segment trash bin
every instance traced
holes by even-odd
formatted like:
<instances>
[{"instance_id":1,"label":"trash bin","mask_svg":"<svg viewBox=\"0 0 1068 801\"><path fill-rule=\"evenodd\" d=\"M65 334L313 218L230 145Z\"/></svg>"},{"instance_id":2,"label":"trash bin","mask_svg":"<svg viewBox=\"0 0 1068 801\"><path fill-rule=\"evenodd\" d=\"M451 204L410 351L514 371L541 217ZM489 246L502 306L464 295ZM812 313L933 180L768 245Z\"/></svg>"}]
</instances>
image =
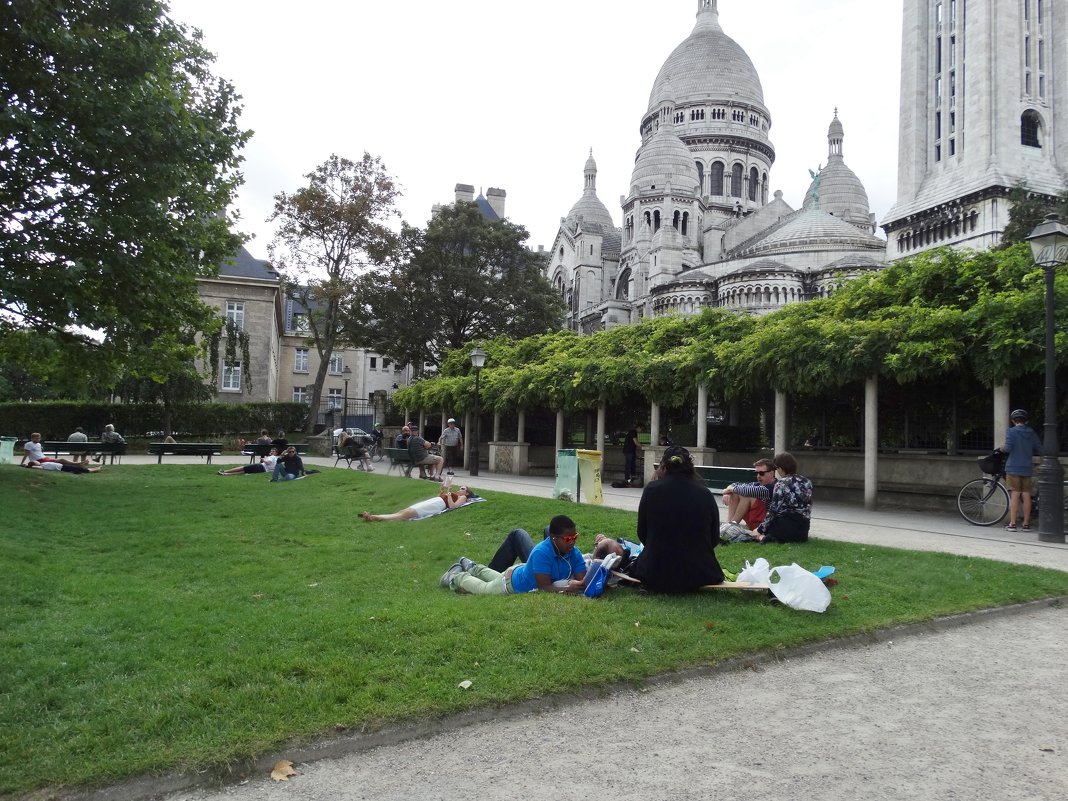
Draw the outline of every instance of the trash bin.
<instances>
[{"instance_id":1,"label":"trash bin","mask_svg":"<svg viewBox=\"0 0 1068 801\"><path fill-rule=\"evenodd\" d=\"M13 437L0 437L0 464L8 464L14 461L14 448L17 438Z\"/></svg>"},{"instance_id":2,"label":"trash bin","mask_svg":"<svg viewBox=\"0 0 1068 801\"><path fill-rule=\"evenodd\" d=\"M582 501L581 492L585 492L587 503L599 505L603 504L601 473L602 452L593 450L562 449L557 451L556 476L553 497L578 502Z\"/></svg>"}]
</instances>

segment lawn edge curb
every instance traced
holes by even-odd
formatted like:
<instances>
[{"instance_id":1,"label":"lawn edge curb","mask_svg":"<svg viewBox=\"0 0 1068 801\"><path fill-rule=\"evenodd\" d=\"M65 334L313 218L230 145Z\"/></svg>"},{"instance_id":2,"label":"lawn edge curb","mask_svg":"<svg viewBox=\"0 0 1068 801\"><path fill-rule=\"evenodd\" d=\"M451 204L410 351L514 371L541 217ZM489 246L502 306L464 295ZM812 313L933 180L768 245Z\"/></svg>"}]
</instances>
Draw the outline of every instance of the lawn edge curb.
<instances>
[{"instance_id":1,"label":"lawn edge curb","mask_svg":"<svg viewBox=\"0 0 1068 801\"><path fill-rule=\"evenodd\" d=\"M131 778L103 788L70 790L44 789L21 795L0 797L14 801L151 801L171 794L224 787L243 780L267 776L277 759L285 758L297 765L338 758L444 734L494 720L513 720L571 703L602 699L616 688L601 687L552 695L505 705L492 705L429 720L398 725L371 732L348 732L322 737L313 743L302 739L267 755L226 765L207 767L201 771ZM767 649L713 664L664 673L638 680L620 682L615 686L641 691L739 671L841 649L873 645L911 636L936 633L969 625L1061 606L1068 601L1068 596L1054 596L1024 603L977 610L779 649Z\"/></svg>"}]
</instances>

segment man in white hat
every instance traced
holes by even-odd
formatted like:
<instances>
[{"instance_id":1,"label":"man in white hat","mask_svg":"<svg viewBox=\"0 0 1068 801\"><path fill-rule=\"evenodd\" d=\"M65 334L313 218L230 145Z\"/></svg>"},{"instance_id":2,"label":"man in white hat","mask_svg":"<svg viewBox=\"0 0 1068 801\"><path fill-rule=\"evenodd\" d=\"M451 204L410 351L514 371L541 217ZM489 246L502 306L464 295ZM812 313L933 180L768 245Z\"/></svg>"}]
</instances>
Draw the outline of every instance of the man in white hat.
<instances>
[{"instance_id":1,"label":"man in white hat","mask_svg":"<svg viewBox=\"0 0 1068 801\"><path fill-rule=\"evenodd\" d=\"M461 430L456 425L455 418L449 418L446 426L439 439L438 444L444 448L445 464L448 474L454 474L453 468L458 464L458 457L463 446L463 438Z\"/></svg>"}]
</instances>

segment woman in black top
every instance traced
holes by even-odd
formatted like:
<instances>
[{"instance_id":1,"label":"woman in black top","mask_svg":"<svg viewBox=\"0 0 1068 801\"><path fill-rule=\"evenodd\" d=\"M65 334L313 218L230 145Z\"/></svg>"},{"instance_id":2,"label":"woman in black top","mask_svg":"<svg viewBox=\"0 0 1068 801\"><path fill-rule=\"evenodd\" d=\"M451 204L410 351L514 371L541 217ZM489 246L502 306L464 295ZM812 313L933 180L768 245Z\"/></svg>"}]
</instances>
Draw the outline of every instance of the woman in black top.
<instances>
[{"instance_id":1,"label":"woman in black top","mask_svg":"<svg viewBox=\"0 0 1068 801\"><path fill-rule=\"evenodd\" d=\"M719 514L715 497L697 477L692 460L687 450L680 446L671 446L665 452L655 480L645 487L639 504L637 536L645 546L630 572L631 576L640 580L651 591L666 593L683 593L692 592L705 585L722 583L724 576L714 551L719 539Z\"/></svg>"}]
</instances>

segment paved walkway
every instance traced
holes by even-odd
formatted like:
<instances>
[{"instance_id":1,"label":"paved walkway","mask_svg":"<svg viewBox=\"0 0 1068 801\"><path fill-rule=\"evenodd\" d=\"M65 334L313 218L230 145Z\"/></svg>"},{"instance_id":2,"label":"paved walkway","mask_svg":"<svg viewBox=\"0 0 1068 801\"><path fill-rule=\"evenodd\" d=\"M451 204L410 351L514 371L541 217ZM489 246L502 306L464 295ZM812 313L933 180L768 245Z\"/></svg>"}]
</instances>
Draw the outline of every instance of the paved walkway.
<instances>
[{"instance_id":1,"label":"paved walkway","mask_svg":"<svg viewBox=\"0 0 1068 801\"><path fill-rule=\"evenodd\" d=\"M931 801L980 799L1062 801L1068 797L1068 607L1043 603L931 625L913 626L732 669L701 672L586 699L556 699L542 712L523 707L484 711L438 724L427 730L386 733L378 742L337 741L268 758L246 782L221 788L171 792L166 801L354 801L358 799L575 799L600 798L668 801L699 798L912 799ZM939 514L889 510L871 512L850 505L816 503L812 536L914 549L935 550L1068 570L1068 545L1039 543L1036 536L970 526L952 510ZM459 476L479 488L550 497L553 482L548 477ZM163 797L160 783L132 784L110 789L96 798ZM287 783L273 783L266 778L274 758L292 758L299 774ZM635 510L641 491L605 489L605 501L611 506ZM310 460L329 467L333 460Z\"/></svg>"}]
</instances>

